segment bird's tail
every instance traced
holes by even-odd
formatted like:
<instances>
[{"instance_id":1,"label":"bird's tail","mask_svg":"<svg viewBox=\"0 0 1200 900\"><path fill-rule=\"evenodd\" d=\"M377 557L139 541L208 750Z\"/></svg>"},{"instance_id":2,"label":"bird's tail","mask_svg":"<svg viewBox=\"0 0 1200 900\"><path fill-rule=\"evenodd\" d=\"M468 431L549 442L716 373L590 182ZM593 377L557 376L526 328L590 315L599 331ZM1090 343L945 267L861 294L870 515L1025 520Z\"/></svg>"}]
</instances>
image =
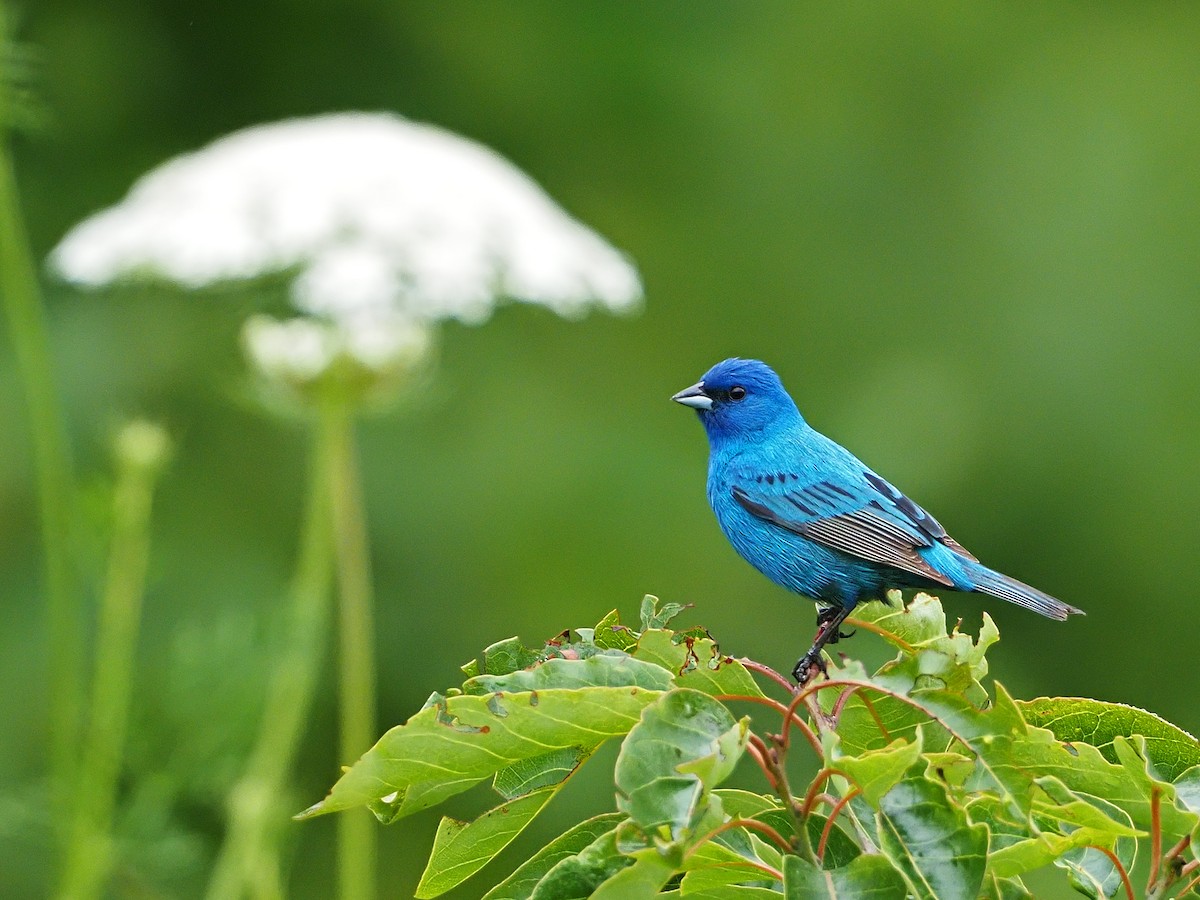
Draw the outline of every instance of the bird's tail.
<instances>
[{"instance_id":1,"label":"bird's tail","mask_svg":"<svg viewBox=\"0 0 1200 900\"><path fill-rule=\"evenodd\" d=\"M1050 618L1061 621L1066 620L1070 614L1084 614L1084 612L1009 576L996 572L981 565L976 565L969 568L969 575L974 583L976 591L1006 600Z\"/></svg>"}]
</instances>

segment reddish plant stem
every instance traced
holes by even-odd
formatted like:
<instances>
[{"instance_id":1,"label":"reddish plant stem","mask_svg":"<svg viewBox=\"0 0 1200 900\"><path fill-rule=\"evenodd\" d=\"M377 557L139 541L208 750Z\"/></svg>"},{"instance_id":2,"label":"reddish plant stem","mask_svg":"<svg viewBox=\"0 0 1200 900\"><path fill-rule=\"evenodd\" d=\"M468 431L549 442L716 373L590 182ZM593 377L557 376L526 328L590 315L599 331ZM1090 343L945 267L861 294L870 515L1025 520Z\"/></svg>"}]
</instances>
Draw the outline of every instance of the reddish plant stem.
<instances>
[{"instance_id":1,"label":"reddish plant stem","mask_svg":"<svg viewBox=\"0 0 1200 900\"><path fill-rule=\"evenodd\" d=\"M736 660L746 668L750 670L758 673L771 680L780 686L790 694L794 692L795 688L785 677L768 666L757 662L748 658L744 657Z\"/></svg>"},{"instance_id":2,"label":"reddish plant stem","mask_svg":"<svg viewBox=\"0 0 1200 900\"><path fill-rule=\"evenodd\" d=\"M769 747L762 743L762 753L764 769L777 794L784 803L793 821L796 838L791 845L794 851L815 865L816 859L808 831L805 817L801 812L790 786L785 764L786 747L781 736L773 735L769 738L775 746Z\"/></svg>"},{"instance_id":3,"label":"reddish plant stem","mask_svg":"<svg viewBox=\"0 0 1200 900\"><path fill-rule=\"evenodd\" d=\"M1153 871L1147 889L1147 897L1156 898L1168 890L1172 883L1187 876L1193 871L1200 867L1200 859L1195 859L1188 863L1184 864L1178 859L1189 845L1191 840L1190 835L1186 835L1163 856L1157 878ZM1185 896L1191 888L1185 888L1178 896ZM1177 871L1173 871L1176 865L1180 866Z\"/></svg>"},{"instance_id":4,"label":"reddish plant stem","mask_svg":"<svg viewBox=\"0 0 1200 900\"><path fill-rule=\"evenodd\" d=\"M857 692L857 688L847 688L838 698L834 705L829 717L834 727L839 723L842 712L851 697Z\"/></svg>"},{"instance_id":5,"label":"reddish plant stem","mask_svg":"<svg viewBox=\"0 0 1200 900\"><path fill-rule=\"evenodd\" d=\"M778 793L779 787L775 780L771 767L767 760L769 751L762 740L751 733L747 747L747 750L762 770L772 789Z\"/></svg>"},{"instance_id":6,"label":"reddish plant stem","mask_svg":"<svg viewBox=\"0 0 1200 900\"><path fill-rule=\"evenodd\" d=\"M1090 847L1108 856L1117 869L1129 900L1137 900L1133 890L1129 876L1125 868L1119 859L1113 851L1109 849L1095 845L1087 845Z\"/></svg>"},{"instance_id":7,"label":"reddish plant stem","mask_svg":"<svg viewBox=\"0 0 1200 900\"><path fill-rule=\"evenodd\" d=\"M823 752L819 741L816 736L808 726L802 722L796 714L796 709L800 704L805 702L806 694L802 691L797 691L791 702L786 709L780 737L781 745L785 750L790 746L790 726L794 721L799 723L806 737L819 756L823 756ZM806 711L813 712L806 706Z\"/></svg>"},{"instance_id":8,"label":"reddish plant stem","mask_svg":"<svg viewBox=\"0 0 1200 900\"><path fill-rule=\"evenodd\" d=\"M859 788L854 788L834 804L823 828L817 849L817 860L822 864L828 840L836 818L845 806L856 796L860 793Z\"/></svg>"},{"instance_id":9,"label":"reddish plant stem","mask_svg":"<svg viewBox=\"0 0 1200 900\"><path fill-rule=\"evenodd\" d=\"M1146 888L1147 894L1151 893L1160 879L1160 869L1162 864L1161 845L1162 841L1161 824L1161 792L1155 785L1152 789L1151 798L1151 858L1150 873Z\"/></svg>"},{"instance_id":10,"label":"reddish plant stem","mask_svg":"<svg viewBox=\"0 0 1200 900\"><path fill-rule=\"evenodd\" d=\"M791 845L783 835L766 823L758 820L743 818L735 818L717 827L703 837L686 855L690 856L704 844L724 832L740 827L761 832L773 841L786 853L793 851Z\"/></svg>"},{"instance_id":11,"label":"reddish plant stem","mask_svg":"<svg viewBox=\"0 0 1200 900\"><path fill-rule=\"evenodd\" d=\"M820 794L820 789L829 778L834 774L841 774L829 767L825 767L820 770L814 778L807 791L801 804L801 814L806 818L810 815L817 798Z\"/></svg>"},{"instance_id":12,"label":"reddish plant stem","mask_svg":"<svg viewBox=\"0 0 1200 900\"><path fill-rule=\"evenodd\" d=\"M1191 839L1190 835L1185 835L1179 842L1170 849L1164 857L1163 863L1167 864L1182 854L1190 844Z\"/></svg>"},{"instance_id":13,"label":"reddish plant stem","mask_svg":"<svg viewBox=\"0 0 1200 900\"><path fill-rule=\"evenodd\" d=\"M822 756L822 751L819 740L806 723L792 709L769 697L756 697L749 695L718 695L716 699L722 701L734 700L757 703L768 706L781 714L785 721L789 719L801 730L817 754Z\"/></svg>"}]
</instances>

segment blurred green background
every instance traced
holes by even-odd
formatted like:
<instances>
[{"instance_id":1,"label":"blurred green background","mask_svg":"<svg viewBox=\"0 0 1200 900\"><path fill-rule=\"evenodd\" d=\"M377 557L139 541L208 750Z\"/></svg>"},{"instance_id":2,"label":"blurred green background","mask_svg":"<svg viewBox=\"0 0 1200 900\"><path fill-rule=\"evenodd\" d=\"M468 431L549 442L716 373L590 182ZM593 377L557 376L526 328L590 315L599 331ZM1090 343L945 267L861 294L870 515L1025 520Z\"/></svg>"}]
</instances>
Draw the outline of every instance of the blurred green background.
<instances>
[{"instance_id":1,"label":"blurred green background","mask_svg":"<svg viewBox=\"0 0 1200 900\"><path fill-rule=\"evenodd\" d=\"M541 309L505 307L485 327L445 327L436 379L396 413L366 422L361 433L378 595L381 723L400 723L486 644L515 632L534 642L568 626L589 625L615 605L632 619L643 592L695 605L689 620L708 626L726 650L788 668L812 636L814 611L741 563L720 534L704 499L705 443L694 417L667 400L725 355L760 356L778 369L807 417L917 499L984 560L1088 610L1088 617L1056 625L996 601L950 596L947 609L975 629L985 602L1003 633L992 670L1016 696L1089 695L1146 707L1200 732L1193 549L1200 526L1200 151L1200 7L1184 4L449 2L176 3L171 0L40 0L23 4L19 35L40 46L49 127L14 148L32 243L41 258L79 218L120 198L139 173L244 125L341 109L392 110L490 144L538 180L559 202L636 258L648 289L642 315L566 322ZM296 549L305 437L246 401L236 334L255 297L191 297L147 290L86 297L46 277L52 340L82 484L92 582L102 570L109 431L127 414L165 420L179 448L160 492L122 799L116 897L198 896L220 835L223 798L254 735L273 636ZM46 761L45 633L27 422L6 334L0 358L0 681L2 694L0 896L40 896L50 877L49 821L30 804ZM612 805L600 759L496 865L452 896L476 896L562 822ZM327 676L294 780L296 810L319 798L337 775L332 677ZM381 869L387 896L410 896L438 819L428 812L383 831ZM327 897L332 889L332 821L292 826L294 896ZM878 660L883 650L865 635L843 649Z\"/></svg>"}]
</instances>

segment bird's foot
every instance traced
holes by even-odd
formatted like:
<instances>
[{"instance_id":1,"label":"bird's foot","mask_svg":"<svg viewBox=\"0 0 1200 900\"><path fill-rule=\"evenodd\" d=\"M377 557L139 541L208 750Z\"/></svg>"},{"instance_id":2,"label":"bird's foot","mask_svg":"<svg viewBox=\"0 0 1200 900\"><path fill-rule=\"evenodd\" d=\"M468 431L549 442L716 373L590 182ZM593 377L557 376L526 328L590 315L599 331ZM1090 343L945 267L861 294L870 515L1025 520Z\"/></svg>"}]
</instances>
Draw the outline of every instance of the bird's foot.
<instances>
[{"instance_id":1,"label":"bird's foot","mask_svg":"<svg viewBox=\"0 0 1200 900\"><path fill-rule=\"evenodd\" d=\"M797 688L802 687L814 677L814 671L818 671L827 678L828 674L827 665L819 649L814 648L807 653L797 662L792 671L792 676L797 683Z\"/></svg>"}]
</instances>

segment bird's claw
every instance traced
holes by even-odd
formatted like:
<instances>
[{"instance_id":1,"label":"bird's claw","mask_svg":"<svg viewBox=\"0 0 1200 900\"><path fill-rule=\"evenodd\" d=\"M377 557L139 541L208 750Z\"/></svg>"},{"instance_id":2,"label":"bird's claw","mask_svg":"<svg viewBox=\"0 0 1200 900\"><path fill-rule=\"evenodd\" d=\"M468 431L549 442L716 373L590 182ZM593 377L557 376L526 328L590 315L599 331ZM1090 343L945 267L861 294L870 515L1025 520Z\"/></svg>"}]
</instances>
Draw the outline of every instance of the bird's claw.
<instances>
[{"instance_id":1,"label":"bird's claw","mask_svg":"<svg viewBox=\"0 0 1200 900\"><path fill-rule=\"evenodd\" d=\"M815 653L809 652L799 660L793 669L792 676L797 683L798 688L803 686L812 679L814 668L828 679L827 663L819 650Z\"/></svg>"}]
</instances>

